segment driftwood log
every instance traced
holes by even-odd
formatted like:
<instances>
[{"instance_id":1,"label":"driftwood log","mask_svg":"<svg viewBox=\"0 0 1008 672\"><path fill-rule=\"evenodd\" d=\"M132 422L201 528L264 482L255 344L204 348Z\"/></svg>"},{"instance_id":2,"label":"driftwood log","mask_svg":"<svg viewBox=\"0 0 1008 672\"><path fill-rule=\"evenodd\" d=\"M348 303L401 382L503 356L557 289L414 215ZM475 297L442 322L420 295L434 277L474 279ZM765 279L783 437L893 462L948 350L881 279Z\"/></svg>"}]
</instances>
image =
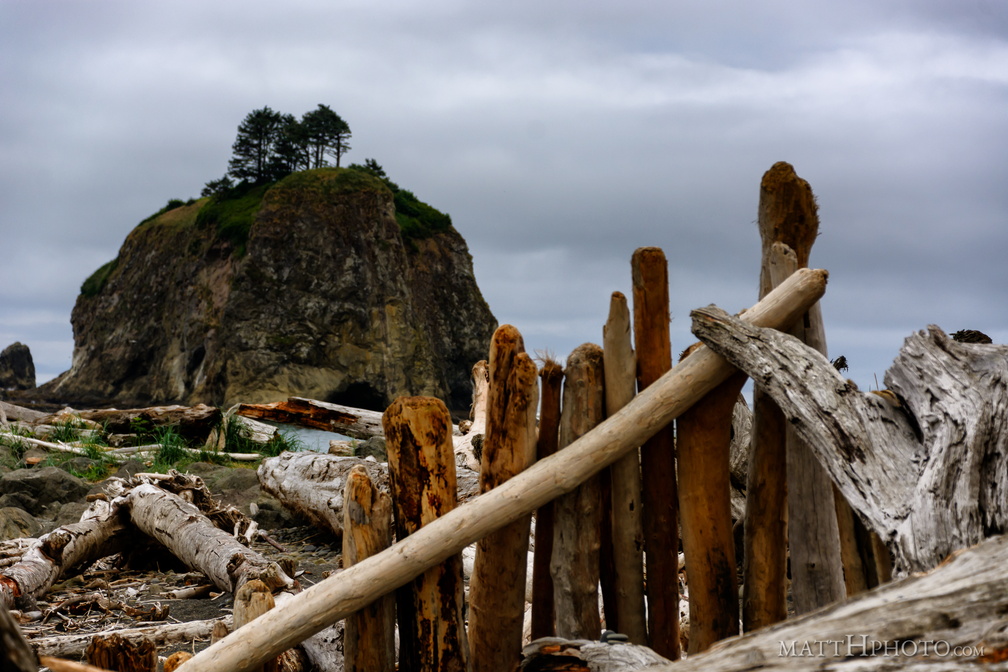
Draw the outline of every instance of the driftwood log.
<instances>
[{"instance_id":1,"label":"driftwood log","mask_svg":"<svg viewBox=\"0 0 1008 672\"><path fill-rule=\"evenodd\" d=\"M74 411L73 415L82 419L102 425L109 433L134 433L138 423L153 427L170 426L176 427L182 437L189 441L203 443L213 428L219 424L222 416L218 408L202 404L190 407L177 405L122 410L108 409ZM34 424L41 425L64 420L67 415L55 414L35 419Z\"/></svg>"},{"instance_id":2,"label":"driftwood log","mask_svg":"<svg viewBox=\"0 0 1008 672\"><path fill-rule=\"evenodd\" d=\"M306 427L343 434L355 438L365 440L373 436L382 436L381 413L298 397L292 397L285 401L263 404L239 404L234 410L234 414L259 420L266 420L286 424L295 424Z\"/></svg>"},{"instance_id":3,"label":"driftwood log","mask_svg":"<svg viewBox=\"0 0 1008 672\"><path fill-rule=\"evenodd\" d=\"M284 452L280 456L264 459L258 470L260 484L264 491L277 498L290 511L332 531L337 537L342 536L344 492L349 472L357 466L365 468L374 485L382 492L389 494L388 464L360 458L308 452ZM458 501L465 502L479 493L478 474L464 467L458 467L456 479Z\"/></svg>"},{"instance_id":4,"label":"driftwood log","mask_svg":"<svg viewBox=\"0 0 1008 672\"><path fill-rule=\"evenodd\" d=\"M477 542L474 566L469 589L468 634L473 672L495 672L517 667L522 640L527 564L531 515L514 521ZM536 412L538 403L537 367L524 349L523 338L513 325L501 325L495 332L490 343L489 364L490 383L487 400L486 433L480 475L481 492L488 492L515 476L535 461L536 443Z\"/></svg>"},{"instance_id":5,"label":"driftwood log","mask_svg":"<svg viewBox=\"0 0 1008 672\"><path fill-rule=\"evenodd\" d=\"M27 641L6 606L0 605L0 669L12 672L38 672L38 661L35 651Z\"/></svg>"},{"instance_id":6,"label":"driftwood log","mask_svg":"<svg viewBox=\"0 0 1008 672\"><path fill-rule=\"evenodd\" d=\"M767 388L797 431L804 437L850 503L891 548L899 574L931 569L950 553L1008 528L1008 346L957 343L934 325L909 337L884 379L888 389L866 394L840 375L825 357L784 333L750 326L715 308L694 311L694 333Z\"/></svg>"},{"instance_id":7,"label":"driftwood log","mask_svg":"<svg viewBox=\"0 0 1008 672\"><path fill-rule=\"evenodd\" d=\"M638 395L620 411L564 450L544 459L497 488L458 507L384 551L298 594L243 629L203 650L181 668L185 672L243 672L398 587L408 583L428 569L458 553L464 547L567 492L635 448L734 372L734 367L704 347ZM824 294L827 276L823 270L803 270L792 277L744 314L746 319L762 326L786 327Z\"/></svg>"},{"instance_id":8,"label":"driftwood log","mask_svg":"<svg viewBox=\"0 0 1008 672\"><path fill-rule=\"evenodd\" d=\"M473 398L469 428L463 436L454 437L454 449L458 466L463 466L475 472L479 472L487 419L487 400L489 388L489 366L487 360L481 360L474 365L472 372L473 382Z\"/></svg>"}]
</instances>

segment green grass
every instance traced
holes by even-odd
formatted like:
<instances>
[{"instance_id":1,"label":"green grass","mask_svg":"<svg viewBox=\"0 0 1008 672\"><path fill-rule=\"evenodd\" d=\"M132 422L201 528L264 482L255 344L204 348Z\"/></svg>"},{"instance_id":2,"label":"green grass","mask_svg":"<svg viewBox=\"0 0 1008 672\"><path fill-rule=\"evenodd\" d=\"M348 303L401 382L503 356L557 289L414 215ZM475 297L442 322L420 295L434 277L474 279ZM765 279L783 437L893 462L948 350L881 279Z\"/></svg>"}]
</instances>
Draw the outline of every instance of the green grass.
<instances>
[{"instance_id":1,"label":"green grass","mask_svg":"<svg viewBox=\"0 0 1008 672\"><path fill-rule=\"evenodd\" d=\"M449 229L452 225L450 216L419 200L410 190L399 190L394 197L396 212L396 219L402 233L404 240L409 241L431 237Z\"/></svg>"},{"instance_id":2,"label":"green grass","mask_svg":"<svg viewBox=\"0 0 1008 672\"><path fill-rule=\"evenodd\" d=\"M251 185L243 183L223 194L212 197L199 211L196 217L196 226L202 228L212 228L218 237L231 242L238 257L244 256L249 235L254 218L262 205L263 197L272 184Z\"/></svg>"},{"instance_id":3,"label":"green grass","mask_svg":"<svg viewBox=\"0 0 1008 672\"><path fill-rule=\"evenodd\" d=\"M93 298L102 292L109 278L118 265L118 257L103 265L84 281L81 286L81 294L89 298Z\"/></svg>"},{"instance_id":4,"label":"green grass","mask_svg":"<svg viewBox=\"0 0 1008 672\"><path fill-rule=\"evenodd\" d=\"M160 447L154 456L154 463L156 468L168 468L190 456L185 441L175 426L165 426L157 428L154 432L155 441Z\"/></svg>"}]
</instances>

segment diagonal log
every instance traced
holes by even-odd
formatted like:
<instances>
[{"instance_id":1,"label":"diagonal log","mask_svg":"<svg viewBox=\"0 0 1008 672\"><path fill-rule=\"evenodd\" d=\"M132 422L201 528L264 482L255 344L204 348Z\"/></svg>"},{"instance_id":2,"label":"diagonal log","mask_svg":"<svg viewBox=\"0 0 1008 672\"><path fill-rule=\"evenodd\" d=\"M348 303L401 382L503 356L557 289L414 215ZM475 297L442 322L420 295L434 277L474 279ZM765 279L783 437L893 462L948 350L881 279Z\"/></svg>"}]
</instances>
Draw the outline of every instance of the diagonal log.
<instances>
[{"instance_id":1,"label":"diagonal log","mask_svg":"<svg viewBox=\"0 0 1008 672\"><path fill-rule=\"evenodd\" d=\"M850 503L888 544L900 574L933 568L949 554L1008 528L1008 346L956 343L936 327L910 335L884 379L890 389L866 394L838 374L825 357L787 335L774 330L755 328L713 307L694 311L694 334L767 388L796 430L805 438Z\"/></svg>"},{"instance_id":2,"label":"diagonal log","mask_svg":"<svg viewBox=\"0 0 1008 672\"><path fill-rule=\"evenodd\" d=\"M630 401L624 408L560 452L542 460L496 488L451 511L382 552L316 584L265 615L196 655L180 668L181 672L245 671L400 586L489 533L525 515L563 493L568 492L639 445L735 371L733 367L708 349L702 348ZM825 293L826 271L802 269L745 313L746 319L762 326L787 327Z\"/></svg>"}]
</instances>

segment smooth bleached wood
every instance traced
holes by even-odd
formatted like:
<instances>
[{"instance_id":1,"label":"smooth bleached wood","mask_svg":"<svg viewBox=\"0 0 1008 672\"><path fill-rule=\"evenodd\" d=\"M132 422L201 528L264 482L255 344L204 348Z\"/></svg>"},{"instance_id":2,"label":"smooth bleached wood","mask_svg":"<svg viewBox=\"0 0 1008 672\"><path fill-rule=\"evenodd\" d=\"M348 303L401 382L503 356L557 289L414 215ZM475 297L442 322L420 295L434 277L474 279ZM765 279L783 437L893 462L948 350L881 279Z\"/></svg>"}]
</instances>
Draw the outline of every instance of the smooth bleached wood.
<instances>
[{"instance_id":1,"label":"smooth bleached wood","mask_svg":"<svg viewBox=\"0 0 1008 672\"><path fill-rule=\"evenodd\" d=\"M627 406L562 451L539 462L499 487L451 511L381 553L319 583L278 606L239 633L234 633L203 651L181 668L185 672L242 672L368 604L384 594L413 580L427 569L460 552L466 546L574 488L639 445L734 372L735 368L706 348L702 348L634 398ZM790 324L824 294L827 280L826 270L801 270L745 313L743 318L757 325L775 327Z\"/></svg>"}]
</instances>

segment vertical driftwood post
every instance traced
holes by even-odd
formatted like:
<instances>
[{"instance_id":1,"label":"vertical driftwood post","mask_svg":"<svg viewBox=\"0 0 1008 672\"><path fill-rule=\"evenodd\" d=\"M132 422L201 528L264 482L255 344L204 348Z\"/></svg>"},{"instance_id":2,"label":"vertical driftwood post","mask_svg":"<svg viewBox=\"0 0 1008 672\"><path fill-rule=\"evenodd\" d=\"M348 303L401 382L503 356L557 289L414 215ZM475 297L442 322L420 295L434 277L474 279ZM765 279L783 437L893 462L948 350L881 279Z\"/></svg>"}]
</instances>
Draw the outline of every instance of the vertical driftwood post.
<instances>
[{"instance_id":1,"label":"vertical driftwood post","mask_svg":"<svg viewBox=\"0 0 1008 672\"><path fill-rule=\"evenodd\" d=\"M530 516L525 516L478 541L470 586L469 637L474 672L494 672L517 669L521 657ZM486 433L480 471L480 492L487 492L522 471L534 461L536 448L536 411L538 399L537 368L525 351L522 338L516 327L503 325L494 332L490 348L490 382L487 407Z\"/></svg>"},{"instance_id":2,"label":"vertical driftwood post","mask_svg":"<svg viewBox=\"0 0 1008 672\"><path fill-rule=\"evenodd\" d=\"M646 442L641 449L642 489L647 581L648 624L651 647L661 655L674 660L680 656L678 570L678 511L674 428L671 423ZM668 275L665 255L660 248L648 247L636 250L632 257L634 332L637 357L638 387L642 390L656 381L671 368L671 354Z\"/></svg>"},{"instance_id":3,"label":"vertical driftwood post","mask_svg":"<svg viewBox=\"0 0 1008 672\"><path fill-rule=\"evenodd\" d=\"M256 578L245 583L236 591L234 599L233 626L235 631L267 612L276 605L271 591L265 583ZM277 659L273 658L256 669L265 672L277 672Z\"/></svg>"},{"instance_id":4,"label":"vertical driftwood post","mask_svg":"<svg viewBox=\"0 0 1008 672\"><path fill-rule=\"evenodd\" d=\"M428 397L398 398L383 414L383 426L387 440L390 480L394 504L396 535L400 542L423 526L455 508L457 495L450 414L442 401ZM461 556L459 552L424 572L397 592L397 612L399 621L401 669L422 671L454 672L470 670L463 613L464 589Z\"/></svg>"},{"instance_id":5,"label":"vertical driftwood post","mask_svg":"<svg viewBox=\"0 0 1008 672\"><path fill-rule=\"evenodd\" d=\"M538 508L536 512L535 547L533 563L531 629L531 639L555 635L553 579L549 571L553 548L554 522L554 503L550 502ZM563 370L559 363L547 357L540 373L542 382L541 391L539 429L537 444L537 459L543 459L557 451L561 408L561 385L563 378Z\"/></svg>"},{"instance_id":6,"label":"vertical driftwood post","mask_svg":"<svg viewBox=\"0 0 1008 672\"><path fill-rule=\"evenodd\" d=\"M786 426L783 413L758 382L753 391L753 420L750 461L748 469L744 533L743 600L742 608L743 628L746 632L762 628L787 618L787 556L788 550ZM761 266L760 285L761 298L771 291L781 279L790 274L797 262L791 249L778 243L764 250Z\"/></svg>"},{"instance_id":7,"label":"vertical driftwood post","mask_svg":"<svg viewBox=\"0 0 1008 672\"><path fill-rule=\"evenodd\" d=\"M601 631L598 602L601 506L597 473L569 493L555 500L554 546L550 572L553 576L557 635L561 637L597 639ZM604 419L603 360L602 348L593 344L583 344L575 349L568 358L565 373L559 442L560 452Z\"/></svg>"},{"instance_id":8,"label":"vertical driftwood post","mask_svg":"<svg viewBox=\"0 0 1008 672\"><path fill-rule=\"evenodd\" d=\"M344 493L343 554L343 567L347 568L387 548L392 542L391 518L392 506L390 496L375 488L364 466L357 465L348 474ZM348 672L364 672L393 670L395 666L395 607L393 594L389 593L346 619L344 635L344 669Z\"/></svg>"},{"instance_id":9,"label":"vertical driftwood post","mask_svg":"<svg viewBox=\"0 0 1008 672\"><path fill-rule=\"evenodd\" d=\"M787 450L789 542L793 602L797 613L803 613L844 598L845 592L837 515L832 481L806 445L789 429L786 436ZM810 251L818 232L817 206L810 185L798 176L789 164L779 161L762 177L758 221L765 258L775 243L783 243L794 250L798 267L807 267ZM801 333L811 330L812 311L805 316ZM765 279L761 268L761 291Z\"/></svg>"},{"instance_id":10,"label":"vertical driftwood post","mask_svg":"<svg viewBox=\"0 0 1008 672\"><path fill-rule=\"evenodd\" d=\"M731 492L729 462L732 420L735 405L746 378L745 374L736 374L713 390L677 418L677 450L680 481L679 495L683 545L689 589L690 624L689 654L705 651L716 641L739 634L739 611L737 575L731 513ZM683 359L697 348L698 344L684 351Z\"/></svg>"},{"instance_id":11,"label":"vertical driftwood post","mask_svg":"<svg viewBox=\"0 0 1008 672\"><path fill-rule=\"evenodd\" d=\"M643 550L644 546L642 515L640 457L639 450L633 450L611 466L613 547L616 580L615 591L619 630L634 644L646 644L647 640L644 600ZM628 304L625 296L619 292L613 292L611 299L609 315L603 331L604 368L606 411L608 416L613 415L634 397L636 389L636 358L633 350Z\"/></svg>"},{"instance_id":12,"label":"vertical driftwood post","mask_svg":"<svg viewBox=\"0 0 1008 672\"><path fill-rule=\"evenodd\" d=\"M142 638L137 641L132 641L114 633L106 635L94 637L85 652L85 657L88 663L98 668L123 672L153 672L157 665L157 649L151 641Z\"/></svg>"}]
</instances>

